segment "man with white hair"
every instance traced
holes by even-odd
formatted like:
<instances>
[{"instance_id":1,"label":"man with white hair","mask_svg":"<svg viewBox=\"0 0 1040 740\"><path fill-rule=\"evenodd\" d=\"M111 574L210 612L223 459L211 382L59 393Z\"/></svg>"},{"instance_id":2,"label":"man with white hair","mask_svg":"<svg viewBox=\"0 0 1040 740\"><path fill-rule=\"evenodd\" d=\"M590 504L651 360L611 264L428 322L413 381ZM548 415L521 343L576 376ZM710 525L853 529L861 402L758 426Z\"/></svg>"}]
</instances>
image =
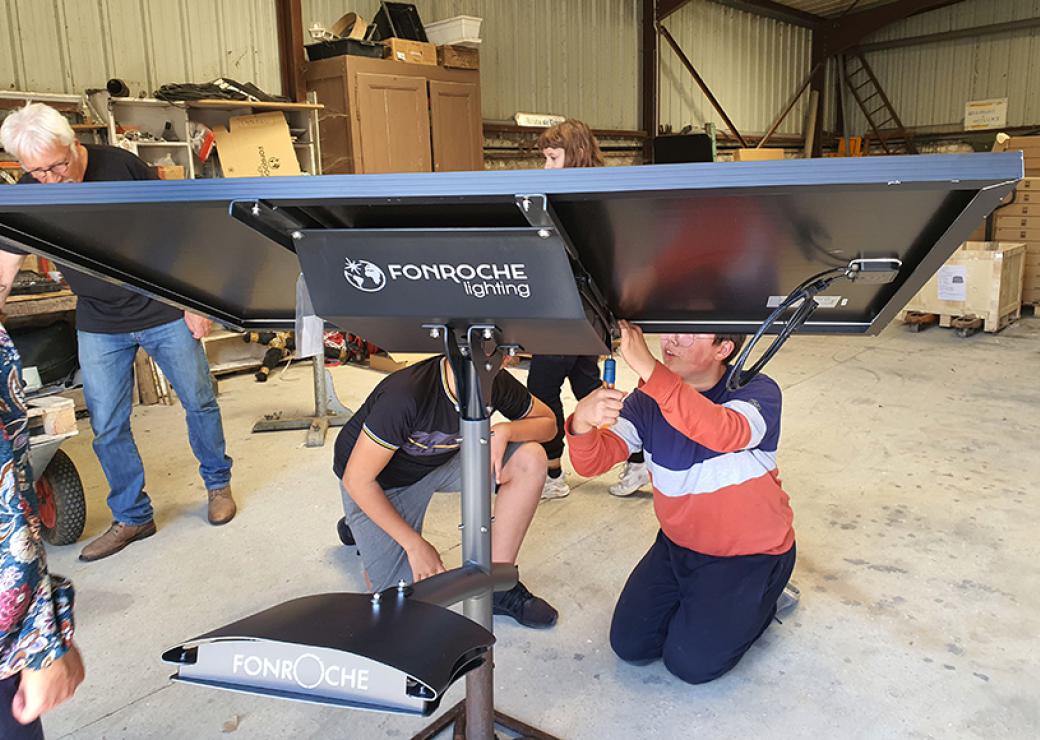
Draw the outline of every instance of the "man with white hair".
<instances>
[{"instance_id":1,"label":"man with white hair","mask_svg":"<svg viewBox=\"0 0 1040 740\"><path fill-rule=\"evenodd\" d=\"M208 518L213 526L229 522L237 512L230 488L232 459L226 455L221 415L212 387L207 359L200 341L209 331L211 322L206 318L180 310L127 289L66 267L62 273L78 299L76 315L79 359L94 438L94 448L110 486L108 501L114 520L110 528L84 548L79 559L91 562L108 556L156 532L151 503L145 491L144 468L131 431L133 363L138 347L144 348L169 379L185 410L190 445L200 465L200 473L209 495ZM27 174L19 182L47 184L158 179L152 170L135 155L119 148L79 143L66 118L49 106L33 102L9 114L0 126L0 145L17 159ZM25 256L7 245L0 249L0 308L4 304Z\"/></svg>"}]
</instances>

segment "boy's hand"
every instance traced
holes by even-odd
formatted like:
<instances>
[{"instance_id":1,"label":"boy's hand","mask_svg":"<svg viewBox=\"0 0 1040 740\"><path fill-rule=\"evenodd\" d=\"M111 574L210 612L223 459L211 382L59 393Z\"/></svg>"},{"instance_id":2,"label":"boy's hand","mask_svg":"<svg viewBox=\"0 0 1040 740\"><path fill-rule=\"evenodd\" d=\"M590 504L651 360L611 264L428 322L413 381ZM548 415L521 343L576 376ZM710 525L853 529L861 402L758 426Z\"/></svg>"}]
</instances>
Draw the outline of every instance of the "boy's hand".
<instances>
[{"instance_id":1,"label":"boy's hand","mask_svg":"<svg viewBox=\"0 0 1040 740\"><path fill-rule=\"evenodd\" d=\"M601 387L583 398L577 405L571 420L571 429L574 434L584 434L598 427L611 425L616 422L622 409L625 394L619 390Z\"/></svg>"},{"instance_id":2,"label":"boy's hand","mask_svg":"<svg viewBox=\"0 0 1040 740\"><path fill-rule=\"evenodd\" d=\"M445 572L445 568L437 551L430 543L420 536L413 545L405 550L413 575L413 581L418 582L434 575Z\"/></svg>"},{"instance_id":3,"label":"boy's hand","mask_svg":"<svg viewBox=\"0 0 1040 740\"><path fill-rule=\"evenodd\" d=\"M642 330L638 327L623 320L618 322L621 332L620 353L625 361L633 371L637 373L644 382L648 381L656 366L656 360L651 353L646 343Z\"/></svg>"}]
</instances>

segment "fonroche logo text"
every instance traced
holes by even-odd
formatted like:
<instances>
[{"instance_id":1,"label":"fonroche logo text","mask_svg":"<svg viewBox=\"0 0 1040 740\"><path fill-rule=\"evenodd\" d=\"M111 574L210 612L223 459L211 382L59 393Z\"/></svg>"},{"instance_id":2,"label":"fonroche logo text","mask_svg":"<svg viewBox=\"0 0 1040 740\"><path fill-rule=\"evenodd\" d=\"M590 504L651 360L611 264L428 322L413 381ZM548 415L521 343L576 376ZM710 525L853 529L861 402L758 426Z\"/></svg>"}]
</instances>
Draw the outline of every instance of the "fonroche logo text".
<instances>
[{"instance_id":1,"label":"fonroche logo text","mask_svg":"<svg viewBox=\"0 0 1040 740\"><path fill-rule=\"evenodd\" d=\"M366 260L354 260L347 258L344 275L353 286L365 292L374 292L382 289L390 281L414 281L452 282L461 286L466 294L478 298L490 296L514 296L525 299L530 298L531 290L526 265L522 263L457 263L393 263L386 265L386 270Z\"/></svg>"},{"instance_id":2,"label":"fonroche logo text","mask_svg":"<svg viewBox=\"0 0 1040 740\"><path fill-rule=\"evenodd\" d=\"M253 678L262 678L293 683L300 688L310 690L323 686L331 688L369 691L369 670L333 664L328 666L317 656L311 653L304 653L293 660L264 658L253 655L234 654L232 661L232 673Z\"/></svg>"}]
</instances>

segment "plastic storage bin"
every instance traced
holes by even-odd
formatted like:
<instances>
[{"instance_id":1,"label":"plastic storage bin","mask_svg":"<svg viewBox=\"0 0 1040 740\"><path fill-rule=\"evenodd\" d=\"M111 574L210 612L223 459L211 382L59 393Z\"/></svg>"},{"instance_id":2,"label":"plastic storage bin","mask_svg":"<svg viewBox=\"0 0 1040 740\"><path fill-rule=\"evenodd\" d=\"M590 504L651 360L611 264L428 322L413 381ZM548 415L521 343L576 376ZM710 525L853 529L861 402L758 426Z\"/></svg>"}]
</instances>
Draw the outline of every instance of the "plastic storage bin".
<instances>
[{"instance_id":1,"label":"plastic storage bin","mask_svg":"<svg viewBox=\"0 0 1040 740\"><path fill-rule=\"evenodd\" d=\"M429 41L437 45L459 45L476 47L480 45L480 27L483 19L479 17L459 15L452 18L425 24L426 33Z\"/></svg>"}]
</instances>

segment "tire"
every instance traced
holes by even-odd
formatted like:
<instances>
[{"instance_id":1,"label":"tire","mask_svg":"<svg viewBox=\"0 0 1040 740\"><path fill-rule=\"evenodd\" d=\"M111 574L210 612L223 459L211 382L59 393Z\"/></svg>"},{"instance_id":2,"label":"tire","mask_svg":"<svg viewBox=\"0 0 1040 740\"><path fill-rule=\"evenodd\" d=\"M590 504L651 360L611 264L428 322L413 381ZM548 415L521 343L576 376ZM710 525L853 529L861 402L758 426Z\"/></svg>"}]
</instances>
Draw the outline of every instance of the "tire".
<instances>
[{"instance_id":1,"label":"tire","mask_svg":"<svg viewBox=\"0 0 1040 740\"><path fill-rule=\"evenodd\" d=\"M82 482L74 464L67 454L58 449L35 484L40 512L42 537L48 544L60 546L72 544L79 540L85 527L86 511L85 497Z\"/></svg>"}]
</instances>

